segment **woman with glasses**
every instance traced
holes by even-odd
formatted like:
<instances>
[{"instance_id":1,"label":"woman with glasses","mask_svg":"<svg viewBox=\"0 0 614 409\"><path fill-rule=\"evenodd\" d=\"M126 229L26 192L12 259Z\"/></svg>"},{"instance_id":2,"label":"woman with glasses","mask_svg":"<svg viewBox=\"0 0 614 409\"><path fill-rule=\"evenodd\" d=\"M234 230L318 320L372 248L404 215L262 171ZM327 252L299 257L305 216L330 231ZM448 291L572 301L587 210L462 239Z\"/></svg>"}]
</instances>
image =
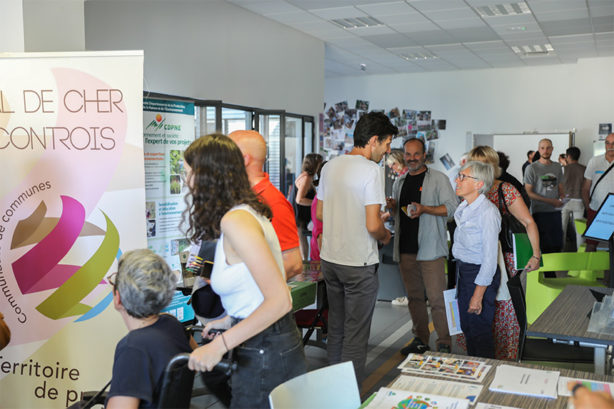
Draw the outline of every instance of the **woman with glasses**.
<instances>
[{"instance_id":1,"label":"woman with glasses","mask_svg":"<svg viewBox=\"0 0 614 409\"><path fill-rule=\"evenodd\" d=\"M532 256L524 267L524 273L520 278L526 282L526 273L539 268L541 254L538 228L519 191L512 184L499 179L502 173L499 163L499 155L493 148L486 146L476 146L468 153L469 160L479 161L490 165L494 171L495 180L492 186L485 195L498 209L501 214L510 213L525 227L533 252ZM495 358L500 359L517 360L520 329L512 302L505 286L499 293L496 305L494 329L495 345ZM504 251L503 256L506 272L510 278L519 273L514 267L513 251ZM499 192L501 192L505 206L500 205ZM503 282L502 287L507 285Z\"/></svg>"},{"instance_id":2,"label":"woman with glasses","mask_svg":"<svg viewBox=\"0 0 614 409\"><path fill-rule=\"evenodd\" d=\"M501 218L498 210L484 195L490 188L494 179L494 173L491 166L481 162L471 161L463 165L456 179L456 194L464 199L456 210L454 217L457 225L454 236L453 254L457 261L457 295L461 325L466 341L468 355L494 358L495 352L493 334L493 323L495 308L495 299L500 279L500 272L497 265L498 237L500 229Z\"/></svg>"},{"instance_id":3,"label":"woman with glasses","mask_svg":"<svg viewBox=\"0 0 614 409\"><path fill-rule=\"evenodd\" d=\"M185 199L190 204L186 212L189 223L188 234L193 241L219 239L216 247L215 262L211 276L211 286L220 297L227 314L225 318L207 323L202 335L207 337L210 329L226 330L209 343L198 348L190 356L189 367L194 370L210 371L230 349L234 349L238 367L232 374L231 383L232 392L231 407L269 408L268 395L272 389L287 380L305 372L306 366L301 338L291 312L292 304L290 293L285 281L283 263L279 242L270 221L273 212L259 199L250 187L240 149L230 138L219 133L200 137L190 145L184 154L190 197Z\"/></svg>"},{"instance_id":4,"label":"woman with glasses","mask_svg":"<svg viewBox=\"0 0 614 409\"><path fill-rule=\"evenodd\" d=\"M174 316L159 313L170 303L176 288L176 277L164 260L150 250L142 249L127 252L119 259L118 272L107 279L113 286L113 300L115 309L120 313L129 332L117 345L115 353L111 385L106 408L156 408L162 385L163 374L166 366L172 357L180 353L192 352L182 325Z\"/></svg>"}]
</instances>

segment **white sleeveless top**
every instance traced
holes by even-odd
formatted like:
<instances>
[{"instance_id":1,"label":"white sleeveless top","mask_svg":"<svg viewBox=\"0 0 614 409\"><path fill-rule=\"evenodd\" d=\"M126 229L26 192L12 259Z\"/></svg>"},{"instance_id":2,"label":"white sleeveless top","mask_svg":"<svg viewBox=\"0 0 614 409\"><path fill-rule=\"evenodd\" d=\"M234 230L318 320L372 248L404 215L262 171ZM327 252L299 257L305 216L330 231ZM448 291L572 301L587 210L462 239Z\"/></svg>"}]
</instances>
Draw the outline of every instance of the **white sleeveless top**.
<instances>
[{"instance_id":1,"label":"white sleeveless top","mask_svg":"<svg viewBox=\"0 0 614 409\"><path fill-rule=\"evenodd\" d=\"M213 289L221 298L222 303L228 315L242 319L248 317L262 303L264 298L251 273L243 262L230 265L227 262L224 250L224 236L222 233L216 247L215 261L211 277L211 285ZM283 262L279 241L270 221L248 205L238 205L228 211L244 210L250 213L261 225L268 245L280 270L285 277Z\"/></svg>"}]
</instances>

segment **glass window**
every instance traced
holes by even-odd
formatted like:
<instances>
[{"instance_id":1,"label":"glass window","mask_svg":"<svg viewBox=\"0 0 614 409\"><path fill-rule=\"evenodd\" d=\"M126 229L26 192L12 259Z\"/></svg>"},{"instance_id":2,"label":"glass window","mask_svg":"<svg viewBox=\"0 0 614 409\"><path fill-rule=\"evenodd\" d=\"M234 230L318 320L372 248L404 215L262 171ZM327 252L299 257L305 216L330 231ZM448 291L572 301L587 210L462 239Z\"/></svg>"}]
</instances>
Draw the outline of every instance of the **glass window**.
<instances>
[{"instance_id":1,"label":"glass window","mask_svg":"<svg viewBox=\"0 0 614 409\"><path fill-rule=\"evenodd\" d=\"M263 136L267 144L267 160L265 164L265 170L269 175L271 183L280 190L281 182L280 160L281 154L280 150L281 146L280 141L280 115L260 115L259 120L259 131Z\"/></svg>"},{"instance_id":2,"label":"glass window","mask_svg":"<svg viewBox=\"0 0 614 409\"><path fill-rule=\"evenodd\" d=\"M217 131L216 126L216 110L215 106L203 106L199 109L195 110L196 116L196 137L198 137L214 133Z\"/></svg>"},{"instance_id":3,"label":"glass window","mask_svg":"<svg viewBox=\"0 0 614 409\"><path fill-rule=\"evenodd\" d=\"M315 151L313 145L313 122L309 121L305 121L304 124L305 129L304 136L304 153L305 155L309 153L311 153Z\"/></svg>"},{"instance_id":4,"label":"glass window","mask_svg":"<svg viewBox=\"0 0 614 409\"><path fill-rule=\"evenodd\" d=\"M252 112L242 110L227 108L222 107L222 133L227 135L232 132L238 130L248 130L252 129Z\"/></svg>"},{"instance_id":5,"label":"glass window","mask_svg":"<svg viewBox=\"0 0 614 409\"><path fill-rule=\"evenodd\" d=\"M282 192L286 197L289 193L290 187L293 185L296 178L301 171L303 154L302 149L303 140L302 135L302 118L286 116L285 121L285 135L284 144L285 152L284 169L285 175L284 181L285 186Z\"/></svg>"}]
</instances>

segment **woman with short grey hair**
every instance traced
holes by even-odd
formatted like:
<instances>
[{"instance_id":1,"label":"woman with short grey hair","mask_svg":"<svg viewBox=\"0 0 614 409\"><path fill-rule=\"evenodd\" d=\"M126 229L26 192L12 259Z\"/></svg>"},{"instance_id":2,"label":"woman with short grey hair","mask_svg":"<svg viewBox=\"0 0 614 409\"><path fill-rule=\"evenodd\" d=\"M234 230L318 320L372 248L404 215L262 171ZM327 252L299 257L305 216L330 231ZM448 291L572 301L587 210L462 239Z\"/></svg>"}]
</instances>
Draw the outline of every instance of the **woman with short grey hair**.
<instances>
[{"instance_id":1,"label":"woman with short grey hair","mask_svg":"<svg viewBox=\"0 0 614 409\"><path fill-rule=\"evenodd\" d=\"M160 395L164 370L171 358L180 353L191 352L189 342L182 325L174 316L159 313L170 303L175 291L176 277L164 260L149 249L127 251L119 260L118 271L107 278L108 282L113 285L113 301L115 309L120 313L129 332L116 346L111 385L106 408L140 408L158 407L157 400Z\"/></svg>"},{"instance_id":2,"label":"woman with short grey hair","mask_svg":"<svg viewBox=\"0 0 614 409\"><path fill-rule=\"evenodd\" d=\"M456 194L464 199L457 209L454 216L457 225L454 235L453 254L457 261L457 294L461 326L465 335L468 355L493 358L495 354L493 332L493 325L495 309L495 300L500 280L500 271L497 264L498 248L498 240L501 218L499 211L484 195L490 188L494 179L494 170L489 164L471 161L463 165L456 179Z\"/></svg>"},{"instance_id":3,"label":"woman with short grey hair","mask_svg":"<svg viewBox=\"0 0 614 409\"><path fill-rule=\"evenodd\" d=\"M116 287L122 298L122 304L130 315L136 318L145 318L158 313L169 304L176 289L177 278L163 259L150 250L140 249L125 253L119 260Z\"/></svg>"}]
</instances>

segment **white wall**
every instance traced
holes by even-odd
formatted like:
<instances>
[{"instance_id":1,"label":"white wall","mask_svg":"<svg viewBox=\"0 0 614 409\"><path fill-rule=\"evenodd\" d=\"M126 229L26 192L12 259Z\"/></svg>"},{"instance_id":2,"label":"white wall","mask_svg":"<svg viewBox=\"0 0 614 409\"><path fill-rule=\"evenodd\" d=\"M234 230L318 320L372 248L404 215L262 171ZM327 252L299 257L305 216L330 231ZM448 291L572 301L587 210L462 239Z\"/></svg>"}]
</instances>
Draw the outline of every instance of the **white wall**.
<instances>
[{"instance_id":1,"label":"white wall","mask_svg":"<svg viewBox=\"0 0 614 409\"><path fill-rule=\"evenodd\" d=\"M97 0L85 2L85 28L86 48L90 50L143 49L145 57L145 90L206 99L220 99L229 103L272 109L284 109L290 112L317 116L322 108L324 88L324 47L323 42L226 2L217 0L197 1L184 0L158 1Z\"/></svg>"},{"instance_id":2,"label":"white wall","mask_svg":"<svg viewBox=\"0 0 614 409\"><path fill-rule=\"evenodd\" d=\"M29 52L60 51L83 51L85 47L84 18L84 0L23 0L23 11L25 51Z\"/></svg>"},{"instance_id":3,"label":"white wall","mask_svg":"<svg viewBox=\"0 0 614 409\"><path fill-rule=\"evenodd\" d=\"M566 131L576 127L576 145L583 151L579 162L586 163L592 154L592 138L598 134L598 124L604 122L614 122L614 58L581 59L577 64L429 73L382 75L326 79L325 98L327 104L347 100L351 106L357 98L370 101L370 109L390 109L396 107L403 109L431 110L433 119L447 119L447 126L437 147L435 168L443 170L438 158L448 151L456 162L466 150L466 133L521 133L525 131L537 131L541 132Z\"/></svg>"},{"instance_id":4,"label":"white wall","mask_svg":"<svg viewBox=\"0 0 614 409\"><path fill-rule=\"evenodd\" d=\"M24 38L23 15L23 9L22 0L2 0L0 3L0 15L2 19L2 23L0 25L0 52L24 52Z\"/></svg>"}]
</instances>

